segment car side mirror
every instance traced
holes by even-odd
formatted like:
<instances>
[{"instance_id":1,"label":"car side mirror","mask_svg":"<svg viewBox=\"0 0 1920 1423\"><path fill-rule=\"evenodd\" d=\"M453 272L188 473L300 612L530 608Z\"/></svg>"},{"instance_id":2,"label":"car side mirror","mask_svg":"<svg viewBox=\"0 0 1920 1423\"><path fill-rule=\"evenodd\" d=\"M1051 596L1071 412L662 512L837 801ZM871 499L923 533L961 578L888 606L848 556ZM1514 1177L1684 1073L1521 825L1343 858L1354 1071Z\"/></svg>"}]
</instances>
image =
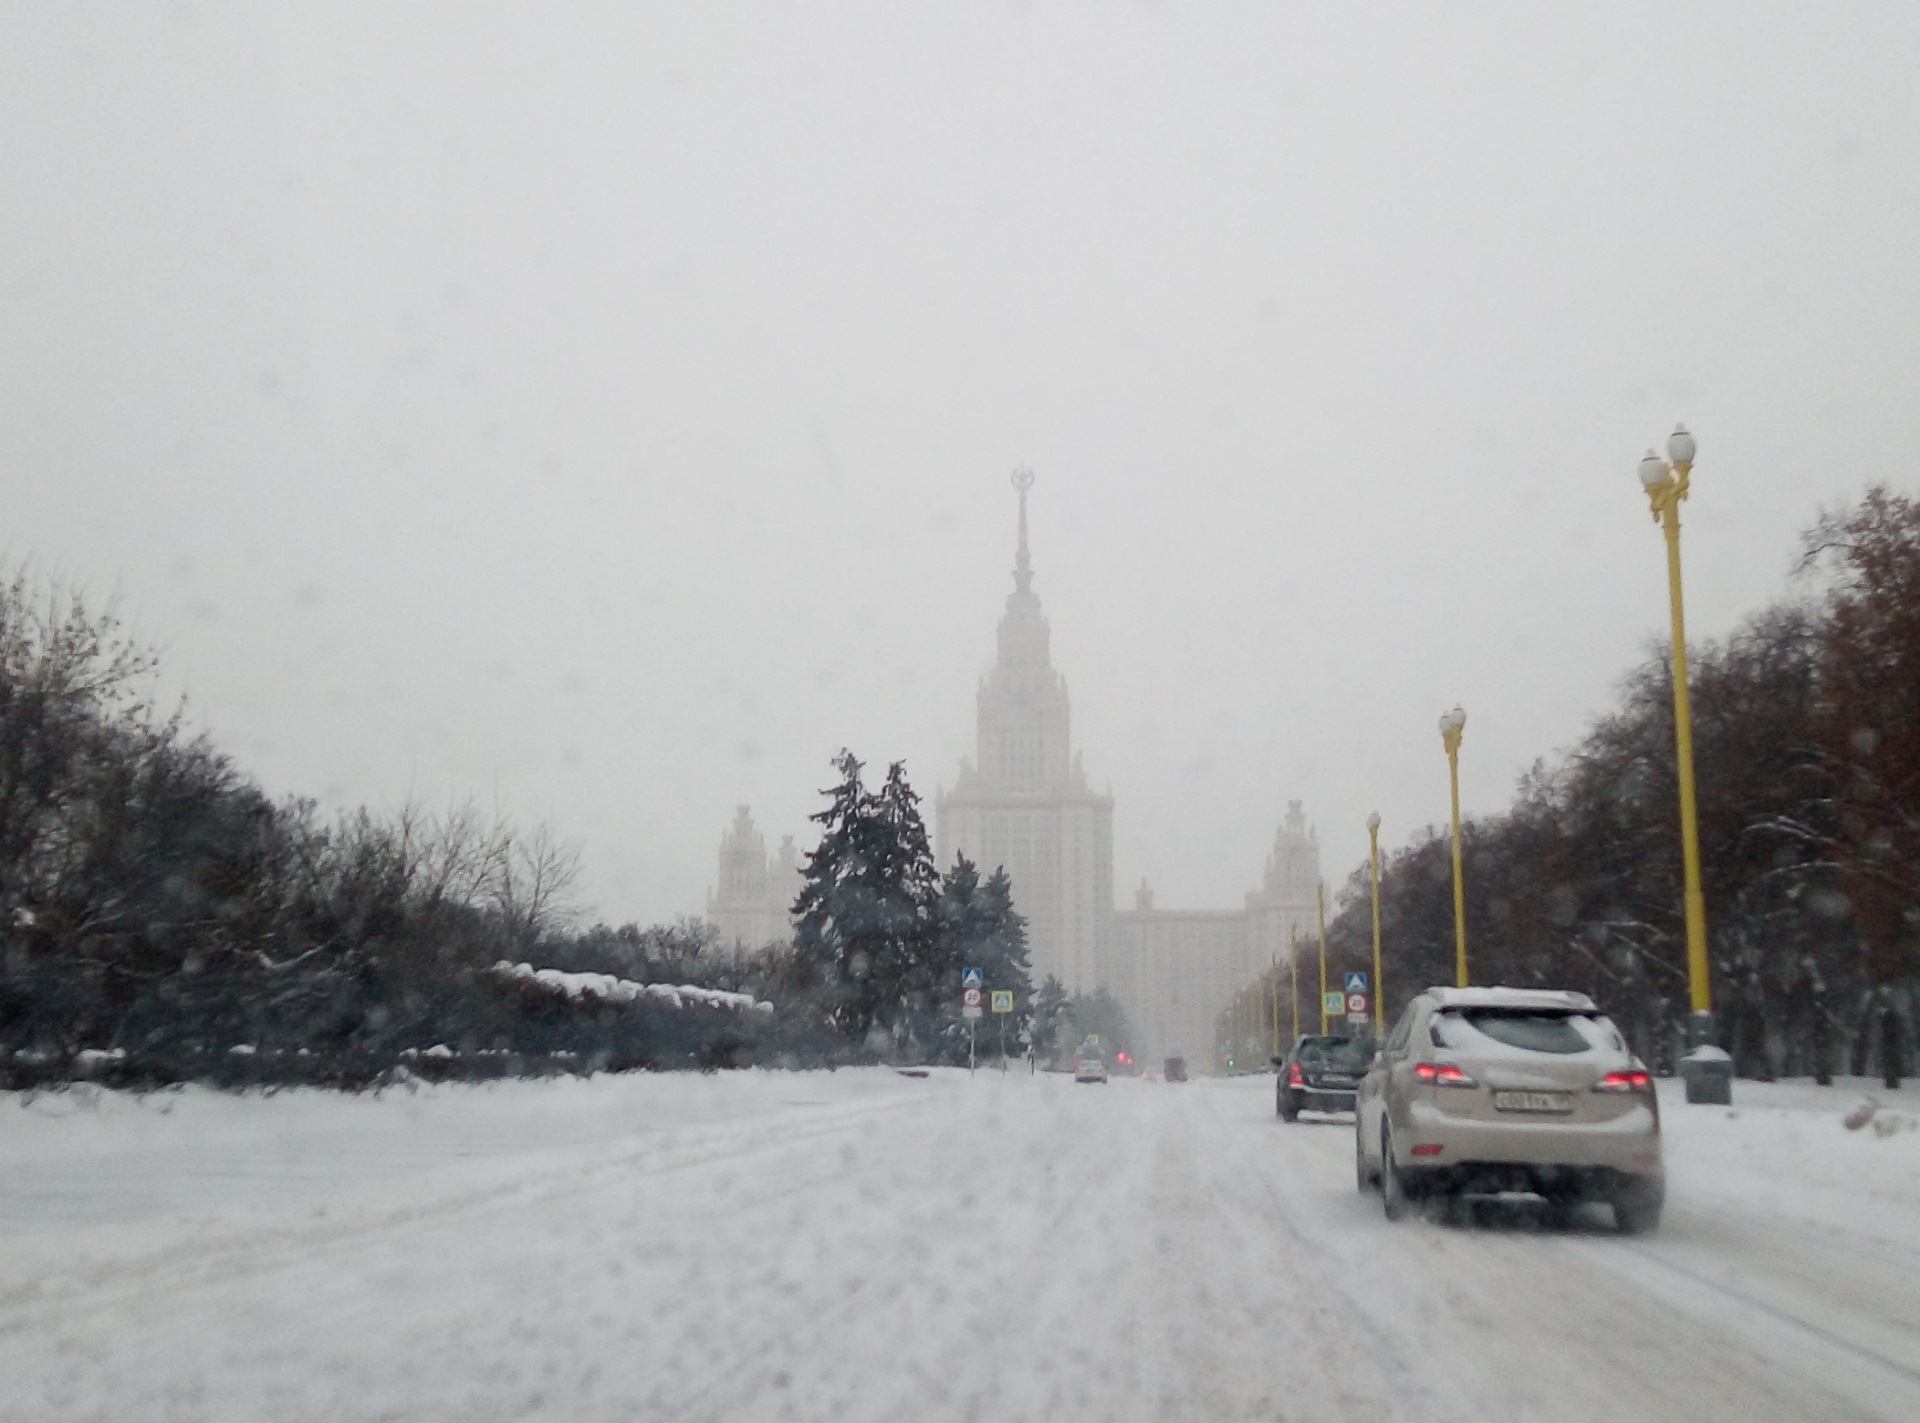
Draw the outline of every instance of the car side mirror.
<instances>
[{"instance_id":1,"label":"car side mirror","mask_svg":"<svg viewBox=\"0 0 1920 1423\"><path fill-rule=\"evenodd\" d=\"M1286 1060L1284 1056L1276 1055L1270 1057L1270 1063L1277 1067L1283 1065Z\"/></svg>"}]
</instances>

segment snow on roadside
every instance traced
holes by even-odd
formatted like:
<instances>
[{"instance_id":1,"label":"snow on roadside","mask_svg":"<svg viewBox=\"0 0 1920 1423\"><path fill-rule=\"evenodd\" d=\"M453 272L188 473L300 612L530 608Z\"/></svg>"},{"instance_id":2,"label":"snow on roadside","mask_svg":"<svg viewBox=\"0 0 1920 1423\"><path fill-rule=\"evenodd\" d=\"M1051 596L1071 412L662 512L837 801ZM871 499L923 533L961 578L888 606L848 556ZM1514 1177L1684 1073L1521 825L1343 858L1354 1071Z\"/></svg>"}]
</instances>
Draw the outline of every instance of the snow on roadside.
<instances>
[{"instance_id":1,"label":"snow on roadside","mask_svg":"<svg viewBox=\"0 0 1920 1423\"><path fill-rule=\"evenodd\" d=\"M145 1093L106 1090L86 1083L54 1092L0 1092L0 1239L16 1245L116 1223L282 1208L339 1190L536 1153L612 1149L645 1136L761 1118L793 1109L835 1107L917 1089L886 1068L806 1072L754 1069L720 1073L629 1073L433 1085L417 1082L359 1095L312 1087L236 1094L197 1085Z\"/></svg>"},{"instance_id":2,"label":"snow on roadside","mask_svg":"<svg viewBox=\"0 0 1920 1423\"><path fill-rule=\"evenodd\" d=\"M1920 1132L1911 1126L1920 1115L1920 1090L1887 1090L1872 1078L1843 1078L1825 1089L1803 1079L1773 1083L1736 1080L1732 1107L1688 1105L1679 1082L1660 1083L1670 1202L1709 1206L1717 1202L1780 1219L1795 1219L1851 1230L1920 1250Z\"/></svg>"},{"instance_id":3,"label":"snow on roadside","mask_svg":"<svg viewBox=\"0 0 1920 1423\"><path fill-rule=\"evenodd\" d=\"M489 971L508 980L532 984L570 999L589 997L617 1003L634 1002L647 997L677 1009L691 1004L771 1015L775 1005L746 994L681 985L644 983L601 973L565 971L551 968L537 969L530 964L500 960Z\"/></svg>"}]
</instances>

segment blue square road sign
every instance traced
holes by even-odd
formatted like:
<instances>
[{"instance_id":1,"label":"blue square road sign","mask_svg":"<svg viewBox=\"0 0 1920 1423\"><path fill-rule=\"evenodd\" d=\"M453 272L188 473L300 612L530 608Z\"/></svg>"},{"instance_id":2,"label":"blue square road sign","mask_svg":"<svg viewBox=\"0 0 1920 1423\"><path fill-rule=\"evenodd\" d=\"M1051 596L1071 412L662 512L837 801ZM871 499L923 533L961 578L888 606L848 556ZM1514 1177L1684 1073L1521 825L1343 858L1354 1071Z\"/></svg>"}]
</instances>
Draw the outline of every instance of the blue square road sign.
<instances>
[{"instance_id":1,"label":"blue square road sign","mask_svg":"<svg viewBox=\"0 0 1920 1423\"><path fill-rule=\"evenodd\" d=\"M977 967L967 967L962 970L962 988L984 988L983 971Z\"/></svg>"},{"instance_id":2,"label":"blue square road sign","mask_svg":"<svg viewBox=\"0 0 1920 1423\"><path fill-rule=\"evenodd\" d=\"M1351 971L1344 975L1344 990L1347 994L1360 993L1366 993L1368 986L1368 976L1365 972Z\"/></svg>"}]
</instances>

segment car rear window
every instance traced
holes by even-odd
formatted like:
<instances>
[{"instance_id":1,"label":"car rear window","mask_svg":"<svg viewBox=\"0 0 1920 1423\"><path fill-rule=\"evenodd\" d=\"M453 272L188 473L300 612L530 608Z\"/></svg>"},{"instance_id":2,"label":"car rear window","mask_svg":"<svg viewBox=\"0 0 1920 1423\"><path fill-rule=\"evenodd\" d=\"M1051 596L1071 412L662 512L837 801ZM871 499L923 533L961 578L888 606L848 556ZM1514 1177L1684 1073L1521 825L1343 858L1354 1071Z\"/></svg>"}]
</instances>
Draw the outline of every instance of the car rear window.
<instances>
[{"instance_id":1,"label":"car rear window","mask_svg":"<svg viewBox=\"0 0 1920 1423\"><path fill-rule=\"evenodd\" d=\"M1298 1053L1301 1064L1337 1070L1362 1070L1368 1066L1371 1056L1371 1043L1361 1039L1322 1039L1303 1042Z\"/></svg>"},{"instance_id":2,"label":"car rear window","mask_svg":"<svg viewBox=\"0 0 1920 1423\"><path fill-rule=\"evenodd\" d=\"M1526 1051L1562 1055L1582 1054L1601 1044L1592 1015L1544 1010L1523 1010L1499 1008L1462 1008L1445 1011L1436 1017L1429 1031L1439 1045L1452 1048L1466 1048L1458 1026L1462 1023L1501 1044Z\"/></svg>"}]
</instances>

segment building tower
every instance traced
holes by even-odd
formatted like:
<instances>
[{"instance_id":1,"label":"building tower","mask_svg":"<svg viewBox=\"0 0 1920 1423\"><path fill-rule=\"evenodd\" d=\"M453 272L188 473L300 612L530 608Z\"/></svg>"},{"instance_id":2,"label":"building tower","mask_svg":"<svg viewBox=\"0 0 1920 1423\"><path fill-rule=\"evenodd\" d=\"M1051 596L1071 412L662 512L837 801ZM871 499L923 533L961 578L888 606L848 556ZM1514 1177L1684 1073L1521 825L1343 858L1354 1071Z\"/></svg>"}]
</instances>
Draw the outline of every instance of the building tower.
<instances>
[{"instance_id":1,"label":"building tower","mask_svg":"<svg viewBox=\"0 0 1920 1423\"><path fill-rule=\"evenodd\" d=\"M1068 689L1050 661L1050 628L1035 592L1028 543L1027 498L1034 477L1024 469L1013 476L1019 508L1014 583L998 627L996 661L978 688L976 760L963 762L954 790L935 797L936 842L943 868L963 853L987 872L1004 865L1011 879L1016 907L1027 918L1033 977L1036 983L1053 974L1071 991L1092 991L1102 980L1097 952L1112 905L1112 799L1090 792L1079 758L1071 749Z\"/></svg>"},{"instance_id":2,"label":"building tower","mask_svg":"<svg viewBox=\"0 0 1920 1423\"><path fill-rule=\"evenodd\" d=\"M786 835L772 859L746 805L740 805L731 828L723 835L718 852L718 888L708 896L706 917L721 948L737 952L755 950L771 943L790 941L792 935L791 908L800 888L801 873L793 837Z\"/></svg>"},{"instance_id":3,"label":"building tower","mask_svg":"<svg viewBox=\"0 0 1920 1423\"><path fill-rule=\"evenodd\" d=\"M1272 960L1287 963L1292 942L1317 955L1318 911L1317 897L1321 879L1317 833L1309 826L1300 801L1288 801L1288 813L1279 828L1265 866L1262 888L1246 893L1249 959L1243 972L1250 978L1265 970Z\"/></svg>"}]
</instances>

